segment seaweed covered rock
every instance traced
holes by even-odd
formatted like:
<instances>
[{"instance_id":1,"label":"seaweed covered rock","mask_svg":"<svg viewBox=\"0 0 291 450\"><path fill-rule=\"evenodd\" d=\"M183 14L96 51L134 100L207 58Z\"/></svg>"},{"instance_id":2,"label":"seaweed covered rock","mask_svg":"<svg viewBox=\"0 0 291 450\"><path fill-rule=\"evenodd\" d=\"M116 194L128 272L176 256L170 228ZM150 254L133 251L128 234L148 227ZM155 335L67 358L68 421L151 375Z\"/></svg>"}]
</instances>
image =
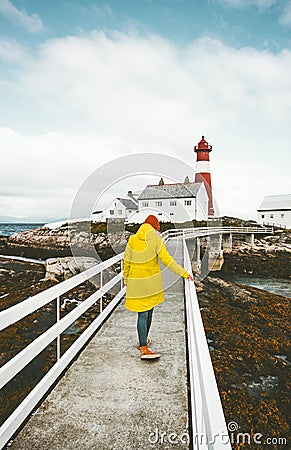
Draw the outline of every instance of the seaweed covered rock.
<instances>
[{"instance_id":1,"label":"seaweed covered rock","mask_svg":"<svg viewBox=\"0 0 291 450\"><path fill-rule=\"evenodd\" d=\"M209 277L199 284L199 288L197 293L215 372L222 400L227 422L235 421L239 424L240 432L261 433L265 436L288 436L288 418L291 405L289 396L290 384L288 380L291 364L291 357L289 344L290 326L288 313L290 306L290 299L263 291L252 287L248 287L216 278ZM247 447L256 449L261 447L251 445ZM234 445L235 449L241 448Z\"/></svg>"}]
</instances>

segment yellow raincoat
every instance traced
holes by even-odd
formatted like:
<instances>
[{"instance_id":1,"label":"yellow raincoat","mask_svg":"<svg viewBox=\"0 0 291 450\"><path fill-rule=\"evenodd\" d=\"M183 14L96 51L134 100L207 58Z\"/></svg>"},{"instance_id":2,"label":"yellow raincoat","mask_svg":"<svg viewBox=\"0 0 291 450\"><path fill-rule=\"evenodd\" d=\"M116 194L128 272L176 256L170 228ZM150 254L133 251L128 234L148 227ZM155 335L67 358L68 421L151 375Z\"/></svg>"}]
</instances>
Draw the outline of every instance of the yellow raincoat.
<instances>
[{"instance_id":1,"label":"yellow raincoat","mask_svg":"<svg viewBox=\"0 0 291 450\"><path fill-rule=\"evenodd\" d=\"M149 310L164 301L164 295L159 260L166 266L178 275L185 278L189 276L188 272L179 265L168 252L164 243L161 237L150 224L144 222L140 227L136 234L130 237L124 253L124 282L127 287L126 292L126 299L125 306L128 310L136 312L141 312Z\"/></svg>"}]
</instances>

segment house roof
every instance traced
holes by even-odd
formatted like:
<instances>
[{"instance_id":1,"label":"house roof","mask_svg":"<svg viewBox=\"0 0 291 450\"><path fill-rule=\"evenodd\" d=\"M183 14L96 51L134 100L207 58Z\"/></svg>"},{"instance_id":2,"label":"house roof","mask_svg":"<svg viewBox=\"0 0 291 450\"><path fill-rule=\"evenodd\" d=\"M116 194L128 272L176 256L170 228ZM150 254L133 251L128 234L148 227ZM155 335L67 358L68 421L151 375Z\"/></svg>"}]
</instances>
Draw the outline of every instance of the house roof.
<instances>
[{"instance_id":1,"label":"house roof","mask_svg":"<svg viewBox=\"0 0 291 450\"><path fill-rule=\"evenodd\" d=\"M127 209L136 210L138 209L138 205L134 200L127 198L117 198L125 207Z\"/></svg>"},{"instance_id":2,"label":"house roof","mask_svg":"<svg viewBox=\"0 0 291 450\"><path fill-rule=\"evenodd\" d=\"M258 209L259 212L264 211L287 210L291 210L291 194L284 194L280 195L272 195L266 196L260 205Z\"/></svg>"},{"instance_id":3,"label":"house roof","mask_svg":"<svg viewBox=\"0 0 291 450\"><path fill-rule=\"evenodd\" d=\"M158 185L148 185L142 192L138 198L138 200L153 199L179 198L187 198L196 197L203 183L189 182L191 183L181 183Z\"/></svg>"}]
</instances>

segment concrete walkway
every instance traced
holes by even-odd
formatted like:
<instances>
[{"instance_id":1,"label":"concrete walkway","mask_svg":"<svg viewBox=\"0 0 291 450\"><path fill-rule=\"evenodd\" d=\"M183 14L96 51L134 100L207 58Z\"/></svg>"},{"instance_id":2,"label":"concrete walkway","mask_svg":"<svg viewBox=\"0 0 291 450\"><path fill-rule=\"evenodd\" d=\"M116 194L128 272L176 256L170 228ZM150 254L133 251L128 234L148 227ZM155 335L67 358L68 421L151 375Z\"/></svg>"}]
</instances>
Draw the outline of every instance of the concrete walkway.
<instances>
[{"instance_id":1,"label":"concrete walkway","mask_svg":"<svg viewBox=\"0 0 291 450\"><path fill-rule=\"evenodd\" d=\"M188 423L186 353L183 282L180 278L174 285L169 286L175 277L165 269L163 275L164 284L168 286L164 303L155 308L150 336L153 342L152 349L161 352L161 359L156 361L141 361L137 349L136 314L128 312L122 302L47 398L37 412L30 420L14 441L10 448L16 450L127 450L168 449L188 449L187 438ZM181 247L174 256L181 264ZM171 254L175 253L172 243Z\"/></svg>"}]
</instances>

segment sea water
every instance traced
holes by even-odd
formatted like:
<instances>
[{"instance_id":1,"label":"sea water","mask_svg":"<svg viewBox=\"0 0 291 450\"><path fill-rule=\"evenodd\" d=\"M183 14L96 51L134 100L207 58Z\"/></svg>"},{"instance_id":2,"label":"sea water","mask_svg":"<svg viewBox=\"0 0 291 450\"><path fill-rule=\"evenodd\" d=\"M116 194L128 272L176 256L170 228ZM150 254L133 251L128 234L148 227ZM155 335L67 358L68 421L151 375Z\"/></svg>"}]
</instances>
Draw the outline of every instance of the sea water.
<instances>
[{"instance_id":1,"label":"sea water","mask_svg":"<svg viewBox=\"0 0 291 450\"><path fill-rule=\"evenodd\" d=\"M249 275L238 275L234 274L227 276L227 280L235 282L241 284L265 290L269 292L291 298L291 280L286 279L272 278L253 277Z\"/></svg>"},{"instance_id":2,"label":"sea water","mask_svg":"<svg viewBox=\"0 0 291 450\"><path fill-rule=\"evenodd\" d=\"M42 227L45 223L0 223L0 236L11 236L12 234L33 229Z\"/></svg>"}]
</instances>

